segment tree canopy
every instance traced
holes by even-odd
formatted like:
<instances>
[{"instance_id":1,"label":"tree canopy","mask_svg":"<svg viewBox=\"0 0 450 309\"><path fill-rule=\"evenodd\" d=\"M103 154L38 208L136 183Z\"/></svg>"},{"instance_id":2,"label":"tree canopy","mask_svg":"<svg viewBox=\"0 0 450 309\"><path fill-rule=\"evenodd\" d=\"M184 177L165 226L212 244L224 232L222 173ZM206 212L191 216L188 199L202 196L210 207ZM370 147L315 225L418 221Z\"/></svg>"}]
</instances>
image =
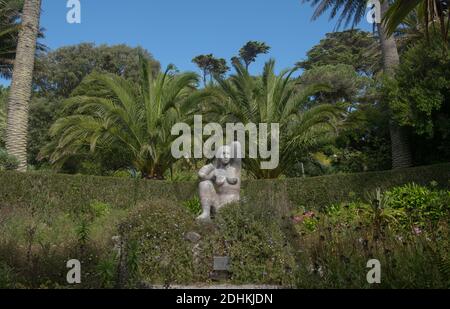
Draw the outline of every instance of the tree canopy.
<instances>
[{"instance_id":1,"label":"tree canopy","mask_svg":"<svg viewBox=\"0 0 450 309\"><path fill-rule=\"evenodd\" d=\"M0 0L0 76L5 77L11 77L13 62L15 55L19 26L18 22L23 5L23 0Z\"/></svg>"},{"instance_id":2,"label":"tree canopy","mask_svg":"<svg viewBox=\"0 0 450 309\"><path fill-rule=\"evenodd\" d=\"M170 168L175 159L171 154L171 144L175 138L171 133L171 128L175 123L182 122L191 109L196 106L203 98L204 92L193 92L198 81L198 76L194 73L175 74L173 66L169 66L165 72L153 73L154 65L153 61L141 59L140 82L136 84L118 75L94 72L86 78L81 86L66 103L66 116L57 120L51 129L52 141L43 151L43 156L48 156L52 164L61 165L71 156L83 152L89 151L94 152L99 148L109 149L114 146L120 146L128 158L128 165L133 167L146 178L162 179L166 170ZM89 87L94 84L94 88Z\"/></svg>"},{"instance_id":3,"label":"tree canopy","mask_svg":"<svg viewBox=\"0 0 450 309\"><path fill-rule=\"evenodd\" d=\"M271 47L267 45L267 44L263 42L253 41L249 41L240 49L239 54L240 59L244 62L246 69L248 70L250 64L256 61L256 58L261 54L267 54L269 51Z\"/></svg>"},{"instance_id":4,"label":"tree canopy","mask_svg":"<svg viewBox=\"0 0 450 309\"><path fill-rule=\"evenodd\" d=\"M216 100L208 101L207 114L220 123L244 123L242 124L277 123L280 127L280 136L278 141L280 148L280 160L279 165L276 169L270 170L261 169L261 159L252 159L247 157L244 161L244 165L249 174L257 178L276 178L285 173L297 159L296 154L293 150L301 148L304 153L311 150L325 142L329 142L334 136L343 111L340 107L327 104L319 104L312 107L308 106L308 97L317 91L316 85L304 88L298 87L299 80L291 78L296 69L282 71L279 75L275 75L275 60L270 60L265 65L261 76L252 76L240 62L233 64L236 72L227 79L218 78L218 86L216 94Z\"/></svg>"},{"instance_id":5,"label":"tree canopy","mask_svg":"<svg viewBox=\"0 0 450 309\"><path fill-rule=\"evenodd\" d=\"M150 61L153 73L156 73L160 68L159 62L155 60L149 52L140 47L133 48L126 45L116 45L112 46L104 45L97 46L92 43L83 43L76 45L63 47L51 52L41 54L37 59L34 80L35 86L39 93L46 95L69 97L71 93L81 82L86 76L95 71L102 73L112 73L134 82L138 82L140 78L139 73L139 55Z\"/></svg>"},{"instance_id":6,"label":"tree canopy","mask_svg":"<svg viewBox=\"0 0 450 309\"><path fill-rule=\"evenodd\" d=\"M206 55L200 55L195 57L192 62L197 65L202 72L204 85L206 86L207 80L207 76L209 75L211 79L216 75L222 76L228 72L230 68L229 68L225 59L221 58L217 58L212 54L208 54Z\"/></svg>"},{"instance_id":7,"label":"tree canopy","mask_svg":"<svg viewBox=\"0 0 450 309\"><path fill-rule=\"evenodd\" d=\"M381 55L377 43L377 39L370 33L356 29L339 32L327 33L325 38L307 52L307 56L305 60L297 63L300 68L308 70L315 66L332 65L346 65L353 66L358 73L370 76L381 70Z\"/></svg>"}]
</instances>

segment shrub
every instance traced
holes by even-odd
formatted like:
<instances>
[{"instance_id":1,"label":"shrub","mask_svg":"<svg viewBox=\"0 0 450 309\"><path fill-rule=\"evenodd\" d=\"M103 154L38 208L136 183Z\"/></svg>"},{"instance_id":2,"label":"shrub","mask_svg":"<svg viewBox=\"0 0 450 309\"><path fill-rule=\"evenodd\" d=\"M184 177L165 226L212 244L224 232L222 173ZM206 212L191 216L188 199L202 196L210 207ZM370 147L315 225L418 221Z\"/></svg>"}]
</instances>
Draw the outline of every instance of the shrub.
<instances>
[{"instance_id":1,"label":"shrub","mask_svg":"<svg viewBox=\"0 0 450 309\"><path fill-rule=\"evenodd\" d=\"M197 216L201 214L202 210L202 208L200 200L198 196L193 197L195 198L183 202L183 206L191 212L192 214Z\"/></svg>"},{"instance_id":2,"label":"shrub","mask_svg":"<svg viewBox=\"0 0 450 309\"><path fill-rule=\"evenodd\" d=\"M413 183L394 188L386 192L387 201L389 206L396 209L401 209L407 212L410 218L410 223L422 226L429 224L434 224L443 218L447 216L450 210L450 206L449 201L450 191L442 191L430 189Z\"/></svg>"},{"instance_id":3,"label":"shrub","mask_svg":"<svg viewBox=\"0 0 450 309\"><path fill-rule=\"evenodd\" d=\"M95 201L90 204L90 210L92 214L94 217L95 218L103 217L111 213L111 207L109 204L100 202L99 201Z\"/></svg>"},{"instance_id":4,"label":"shrub","mask_svg":"<svg viewBox=\"0 0 450 309\"><path fill-rule=\"evenodd\" d=\"M163 285L174 284L185 284L194 282L207 280L208 276L208 272L198 272L194 265L193 246L189 241L185 240L185 233L197 230L194 216L188 212L188 210L172 202L162 200L153 202L149 205L140 205L136 208L125 222L121 224L121 232L128 245L128 250L134 246L131 255L136 255L133 261L137 262L135 278L129 278L135 283L140 281L150 284L159 284Z\"/></svg>"},{"instance_id":5,"label":"shrub","mask_svg":"<svg viewBox=\"0 0 450 309\"><path fill-rule=\"evenodd\" d=\"M17 159L13 156L8 155L6 151L0 148L0 171L9 170L13 170L17 169L19 163Z\"/></svg>"},{"instance_id":6,"label":"shrub","mask_svg":"<svg viewBox=\"0 0 450 309\"><path fill-rule=\"evenodd\" d=\"M441 221L435 228L424 229L420 234L412 233L410 229L396 229L393 221L387 221L388 216L374 216L374 209L370 210L366 204L360 203L351 205L345 204L335 205L325 212L320 212L315 215L317 220L315 229L311 229L301 221L293 220L299 235L296 242L299 249L297 255L299 266L296 276L297 288L439 288L448 288L450 280L448 269L450 254L449 248L448 225L445 221ZM378 285L369 285L366 280L367 269L365 264L372 259L378 259L382 266L382 282ZM381 207L377 209L389 212L396 209ZM380 218L383 224L378 226Z\"/></svg>"},{"instance_id":7,"label":"shrub","mask_svg":"<svg viewBox=\"0 0 450 309\"><path fill-rule=\"evenodd\" d=\"M279 213L268 205L263 203L255 205L255 204L242 203L228 206L219 212L217 219L217 228L216 243L224 244L222 254L228 255L231 260L231 267L232 281L241 284L272 284L288 287L293 285L296 266L292 248L282 229L284 223Z\"/></svg>"}]
</instances>

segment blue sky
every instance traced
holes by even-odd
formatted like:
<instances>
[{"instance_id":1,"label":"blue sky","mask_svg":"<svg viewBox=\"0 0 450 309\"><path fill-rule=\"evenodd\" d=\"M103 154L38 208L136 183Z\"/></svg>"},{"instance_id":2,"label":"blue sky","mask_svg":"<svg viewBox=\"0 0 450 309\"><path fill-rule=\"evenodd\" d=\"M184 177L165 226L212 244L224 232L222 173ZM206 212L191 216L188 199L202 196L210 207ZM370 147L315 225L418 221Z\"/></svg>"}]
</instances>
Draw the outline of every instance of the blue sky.
<instances>
[{"instance_id":1,"label":"blue sky","mask_svg":"<svg viewBox=\"0 0 450 309\"><path fill-rule=\"evenodd\" d=\"M67 0L43 0L43 14L41 20L41 26L46 29L43 43L52 49L82 42L94 42L98 44L127 44L131 46L141 46L149 50L164 67L171 62L181 70L197 70L190 60L197 55L210 53L228 60L238 52L239 48L249 40L263 41L272 47L270 54L262 56L251 68L254 74L261 71L263 63L271 57L276 58L278 70L290 67L305 57L307 51L321 40L326 33L334 31L335 21L329 21L327 15L312 23L311 18L313 10L308 4L303 4L301 0L130 0L126 1L110 0L81 0L82 24L70 24L66 22ZM369 31L373 28L364 20L360 26ZM0 81L1 84L10 84L6 81Z\"/></svg>"}]
</instances>

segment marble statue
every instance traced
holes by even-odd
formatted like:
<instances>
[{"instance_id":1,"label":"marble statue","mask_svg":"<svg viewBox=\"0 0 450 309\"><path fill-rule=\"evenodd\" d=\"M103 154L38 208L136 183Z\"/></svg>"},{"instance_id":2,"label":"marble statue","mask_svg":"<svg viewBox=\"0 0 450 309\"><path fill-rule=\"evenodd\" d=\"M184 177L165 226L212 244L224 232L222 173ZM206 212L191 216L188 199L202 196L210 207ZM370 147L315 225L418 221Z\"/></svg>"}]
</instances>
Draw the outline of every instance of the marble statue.
<instances>
[{"instance_id":1,"label":"marble statue","mask_svg":"<svg viewBox=\"0 0 450 309\"><path fill-rule=\"evenodd\" d=\"M199 190L200 199L203 213L196 219L200 221L210 221L212 216L222 208L228 204L240 201L241 173L241 165L242 161L241 146L239 142L234 142L230 145L221 146L217 152L213 163L207 165L201 168L199 172L200 183Z\"/></svg>"}]
</instances>

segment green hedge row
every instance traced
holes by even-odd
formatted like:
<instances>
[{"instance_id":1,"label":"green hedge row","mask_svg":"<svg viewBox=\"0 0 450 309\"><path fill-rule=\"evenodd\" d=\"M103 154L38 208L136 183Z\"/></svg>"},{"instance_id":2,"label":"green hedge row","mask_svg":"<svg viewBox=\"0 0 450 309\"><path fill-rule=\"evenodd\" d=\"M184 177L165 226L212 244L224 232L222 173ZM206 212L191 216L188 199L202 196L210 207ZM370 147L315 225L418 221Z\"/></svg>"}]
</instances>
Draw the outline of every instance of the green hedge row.
<instances>
[{"instance_id":1,"label":"green hedge row","mask_svg":"<svg viewBox=\"0 0 450 309\"><path fill-rule=\"evenodd\" d=\"M303 206L309 208L321 208L336 203L368 198L368 194L374 195L377 188L384 190L393 187L402 185L413 182L423 185L430 185L434 180L440 188L450 188L450 163L397 170L365 173L332 175L320 177L308 178L294 178L279 180L264 180L249 182L245 188L245 192L250 200L265 201L277 206L284 208L287 206Z\"/></svg>"},{"instance_id":2,"label":"green hedge row","mask_svg":"<svg viewBox=\"0 0 450 309\"><path fill-rule=\"evenodd\" d=\"M124 208L132 206L139 202L150 201L158 199L183 200L193 196L196 190L196 183L176 183L127 179L120 178L55 174L0 172L0 205L10 205L22 207L56 207L64 209L70 209L96 201L107 203L117 207Z\"/></svg>"},{"instance_id":3,"label":"green hedge row","mask_svg":"<svg viewBox=\"0 0 450 309\"><path fill-rule=\"evenodd\" d=\"M197 184L193 182L181 182L177 183L88 176L75 176L55 174L0 172L0 205L11 205L21 207L56 207L66 209L72 209L95 200L113 205L117 207L125 207L160 199L183 201L190 199L196 194ZM437 182L441 187L449 188L450 172L450 163L401 170L352 174L335 175L303 179L299 178L276 180L245 181L243 185L243 194L248 201L255 203L268 203L286 210L292 205L296 205L315 208L322 207L338 202L351 200L364 197L367 192L374 192L377 187L383 189L411 182L422 184L429 184L433 181Z\"/></svg>"}]
</instances>

